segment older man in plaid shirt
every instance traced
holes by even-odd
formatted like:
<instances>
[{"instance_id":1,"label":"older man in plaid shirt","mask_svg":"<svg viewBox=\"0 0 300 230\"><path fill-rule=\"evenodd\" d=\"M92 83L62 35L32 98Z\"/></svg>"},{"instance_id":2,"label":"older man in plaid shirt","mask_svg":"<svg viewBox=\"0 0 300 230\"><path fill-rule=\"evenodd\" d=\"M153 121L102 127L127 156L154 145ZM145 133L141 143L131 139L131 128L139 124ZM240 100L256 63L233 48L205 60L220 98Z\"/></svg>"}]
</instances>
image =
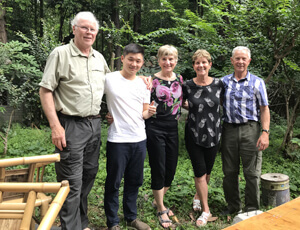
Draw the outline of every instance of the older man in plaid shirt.
<instances>
[{"instance_id":1,"label":"older man in plaid shirt","mask_svg":"<svg viewBox=\"0 0 300 230\"><path fill-rule=\"evenodd\" d=\"M246 182L245 193L245 204L244 211L250 211L259 209L260 201L259 185L261 172L262 158L262 150L265 150L269 144L269 136L270 114L266 89L264 81L260 78L250 73L247 68L251 60L251 55L250 51L247 47L239 46L232 50L231 62L234 67L234 73L226 76L222 78L225 89L223 100L223 121L222 142L221 147L224 177L223 182L223 187L228 207L223 213L224 215L239 212L242 208L239 189L239 181L240 159L242 162L243 170Z\"/></svg>"}]
</instances>

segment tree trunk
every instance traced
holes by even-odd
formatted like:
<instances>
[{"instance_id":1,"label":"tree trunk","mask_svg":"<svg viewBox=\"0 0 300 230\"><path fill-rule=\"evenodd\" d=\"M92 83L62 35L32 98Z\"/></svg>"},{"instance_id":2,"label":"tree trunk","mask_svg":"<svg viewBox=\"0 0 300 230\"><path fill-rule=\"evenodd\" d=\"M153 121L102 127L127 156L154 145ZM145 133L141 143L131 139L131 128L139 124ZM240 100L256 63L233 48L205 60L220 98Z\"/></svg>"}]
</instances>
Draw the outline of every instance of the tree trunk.
<instances>
[{"instance_id":1,"label":"tree trunk","mask_svg":"<svg viewBox=\"0 0 300 230\"><path fill-rule=\"evenodd\" d=\"M4 148L3 155L6 155L7 153L8 145L7 147L8 141L8 137L11 126L13 116L14 112L14 109L13 109L10 115L10 119L9 121L8 128L7 128L5 137L0 134L0 136L3 140Z\"/></svg>"},{"instance_id":2,"label":"tree trunk","mask_svg":"<svg viewBox=\"0 0 300 230\"><path fill-rule=\"evenodd\" d=\"M136 9L134 16L133 27L133 31L136 32L140 33L141 31L141 1L139 0L134 0L134 5Z\"/></svg>"},{"instance_id":3,"label":"tree trunk","mask_svg":"<svg viewBox=\"0 0 300 230\"><path fill-rule=\"evenodd\" d=\"M202 19L204 15L204 9L203 5L200 6L198 2L198 9L199 15ZM204 4L204 0L201 0L201 3Z\"/></svg>"},{"instance_id":4,"label":"tree trunk","mask_svg":"<svg viewBox=\"0 0 300 230\"><path fill-rule=\"evenodd\" d=\"M112 6L112 19L117 29L118 28L119 30L120 26L119 11L119 1L117 0L115 0L111 2ZM118 47L115 47L114 57L118 58L114 61L114 65L117 71L121 69L121 61L119 57L121 57L121 47L117 46ZM113 69L112 70L113 72Z\"/></svg>"},{"instance_id":5,"label":"tree trunk","mask_svg":"<svg viewBox=\"0 0 300 230\"><path fill-rule=\"evenodd\" d=\"M0 0L0 42L5 43L7 42L7 36L5 26L6 25L5 18L5 11L2 7L2 2L4 1Z\"/></svg>"},{"instance_id":6,"label":"tree trunk","mask_svg":"<svg viewBox=\"0 0 300 230\"><path fill-rule=\"evenodd\" d=\"M38 34L37 27L37 16L38 18L37 13L38 13L37 10L37 4L38 6L37 0L34 0L34 7L33 5L34 9L34 29L36 33L37 34Z\"/></svg>"},{"instance_id":7,"label":"tree trunk","mask_svg":"<svg viewBox=\"0 0 300 230\"><path fill-rule=\"evenodd\" d=\"M40 37L43 37L43 23L44 13L43 8L44 4L44 0L40 0Z\"/></svg>"},{"instance_id":8,"label":"tree trunk","mask_svg":"<svg viewBox=\"0 0 300 230\"><path fill-rule=\"evenodd\" d=\"M65 16L65 10L62 5L61 7L60 5L60 20L59 35L59 41L63 42L63 28Z\"/></svg>"},{"instance_id":9,"label":"tree trunk","mask_svg":"<svg viewBox=\"0 0 300 230\"><path fill-rule=\"evenodd\" d=\"M287 121L287 127L285 135L281 145L279 149L279 151L283 151L286 155L287 153L286 149L289 143L292 138L293 134L293 128L295 123L298 116L298 111L297 113L300 103L300 97L298 97L294 106L291 112L290 113L289 101L290 97L287 97L286 103Z\"/></svg>"}]
</instances>

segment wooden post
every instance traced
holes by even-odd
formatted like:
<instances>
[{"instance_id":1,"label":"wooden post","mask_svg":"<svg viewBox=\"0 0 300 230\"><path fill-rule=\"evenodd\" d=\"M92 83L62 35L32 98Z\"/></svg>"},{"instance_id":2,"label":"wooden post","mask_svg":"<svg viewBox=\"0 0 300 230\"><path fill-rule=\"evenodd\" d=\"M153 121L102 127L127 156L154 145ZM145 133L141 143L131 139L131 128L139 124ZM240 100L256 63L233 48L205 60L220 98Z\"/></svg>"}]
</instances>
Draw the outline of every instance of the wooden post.
<instances>
[{"instance_id":1,"label":"wooden post","mask_svg":"<svg viewBox=\"0 0 300 230\"><path fill-rule=\"evenodd\" d=\"M29 230L32 217L35 205L36 196L36 192L34 191L30 191L28 197L27 202L25 208L24 215L20 226L20 230Z\"/></svg>"}]
</instances>

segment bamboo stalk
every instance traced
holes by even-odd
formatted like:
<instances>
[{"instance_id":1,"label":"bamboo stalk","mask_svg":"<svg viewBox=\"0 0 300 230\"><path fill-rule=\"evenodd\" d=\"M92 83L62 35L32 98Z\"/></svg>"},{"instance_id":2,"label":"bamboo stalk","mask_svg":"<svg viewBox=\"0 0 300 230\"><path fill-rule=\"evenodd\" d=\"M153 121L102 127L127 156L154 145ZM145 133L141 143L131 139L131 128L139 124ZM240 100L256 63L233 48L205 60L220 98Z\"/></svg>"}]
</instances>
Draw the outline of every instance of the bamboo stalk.
<instances>
[{"instance_id":1,"label":"bamboo stalk","mask_svg":"<svg viewBox=\"0 0 300 230\"><path fill-rule=\"evenodd\" d=\"M13 210L24 210L26 205L26 203L0 203L0 214L2 211Z\"/></svg>"},{"instance_id":2,"label":"bamboo stalk","mask_svg":"<svg viewBox=\"0 0 300 230\"><path fill-rule=\"evenodd\" d=\"M23 217L23 212L22 214L16 213L8 213L10 214L6 213L0 213L0 219L22 219Z\"/></svg>"},{"instance_id":3,"label":"bamboo stalk","mask_svg":"<svg viewBox=\"0 0 300 230\"><path fill-rule=\"evenodd\" d=\"M62 187L61 187L53 201L50 206L45 216L40 224L38 228L38 230L50 230L52 225L54 222L70 190L68 181L62 181L61 184Z\"/></svg>"},{"instance_id":4,"label":"bamboo stalk","mask_svg":"<svg viewBox=\"0 0 300 230\"><path fill-rule=\"evenodd\" d=\"M11 182L1 182L0 185L0 191L6 192L9 191L19 192L23 192L27 193L33 190L37 192L56 193L59 191L61 184L62 183L54 182L50 182L52 183L46 182L40 183L18 182L13 183Z\"/></svg>"},{"instance_id":5,"label":"bamboo stalk","mask_svg":"<svg viewBox=\"0 0 300 230\"><path fill-rule=\"evenodd\" d=\"M5 168L0 168L0 182L4 182L6 173L5 170Z\"/></svg>"},{"instance_id":6,"label":"bamboo stalk","mask_svg":"<svg viewBox=\"0 0 300 230\"><path fill-rule=\"evenodd\" d=\"M37 193L37 197L36 204L38 206L42 205L43 202L47 202L48 204L52 201L52 197L51 196L47 196L43 193Z\"/></svg>"},{"instance_id":7,"label":"bamboo stalk","mask_svg":"<svg viewBox=\"0 0 300 230\"><path fill-rule=\"evenodd\" d=\"M26 230L30 228L30 225L34 209L35 199L36 201L36 195L37 195L35 191L30 191L28 197L27 202L25 208L24 215L22 219L21 225L20 226L20 230Z\"/></svg>"},{"instance_id":8,"label":"bamboo stalk","mask_svg":"<svg viewBox=\"0 0 300 230\"><path fill-rule=\"evenodd\" d=\"M40 205L40 211L41 219L44 218L44 217L46 213L49 208L49 204L52 200L52 197L49 197L47 196L43 193L38 193L37 196L41 202L38 203L40 203L39 207ZM37 200L35 203L37 204Z\"/></svg>"},{"instance_id":9,"label":"bamboo stalk","mask_svg":"<svg viewBox=\"0 0 300 230\"><path fill-rule=\"evenodd\" d=\"M24 209L22 210L0 210L0 214L2 215L3 214L24 214Z\"/></svg>"},{"instance_id":10,"label":"bamboo stalk","mask_svg":"<svg viewBox=\"0 0 300 230\"><path fill-rule=\"evenodd\" d=\"M0 160L0 167L6 167L25 164L39 163L46 162L56 162L60 161L60 154L55 154L43 155L39 156L25 157L16 158L4 159Z\"/></svg>"}]
</instances>

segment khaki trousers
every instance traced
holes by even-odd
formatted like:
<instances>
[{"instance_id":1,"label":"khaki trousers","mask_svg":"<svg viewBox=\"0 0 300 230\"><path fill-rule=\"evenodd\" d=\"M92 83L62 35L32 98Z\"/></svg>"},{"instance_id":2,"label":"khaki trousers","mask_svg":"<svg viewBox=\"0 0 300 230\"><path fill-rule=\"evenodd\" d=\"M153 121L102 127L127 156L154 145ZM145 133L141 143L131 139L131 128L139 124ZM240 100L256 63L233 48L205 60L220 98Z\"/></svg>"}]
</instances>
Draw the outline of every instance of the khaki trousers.
<instances>
[{"instance_id":1,"label":"khaki trousers","mask_svg":"<svg viewBox=\"0 0 300 230\"><path fill-rule=\"evenodd\" d=\"M224 177L223 182L223 187L226 201L228 204L229 213L233 213L239 211L242 207L239 188L239 178L240 166L242 166L243 171L246 182L245 191L245 206L244 211L258 210L260 205L260 191L259 187L262 161L262 152L255 146L260 135L260 124L254 121L250 121L244 124L232 124L224 122L223 126L222 135L221 148L223 168Z\"/></svg>"}]
</instances>

